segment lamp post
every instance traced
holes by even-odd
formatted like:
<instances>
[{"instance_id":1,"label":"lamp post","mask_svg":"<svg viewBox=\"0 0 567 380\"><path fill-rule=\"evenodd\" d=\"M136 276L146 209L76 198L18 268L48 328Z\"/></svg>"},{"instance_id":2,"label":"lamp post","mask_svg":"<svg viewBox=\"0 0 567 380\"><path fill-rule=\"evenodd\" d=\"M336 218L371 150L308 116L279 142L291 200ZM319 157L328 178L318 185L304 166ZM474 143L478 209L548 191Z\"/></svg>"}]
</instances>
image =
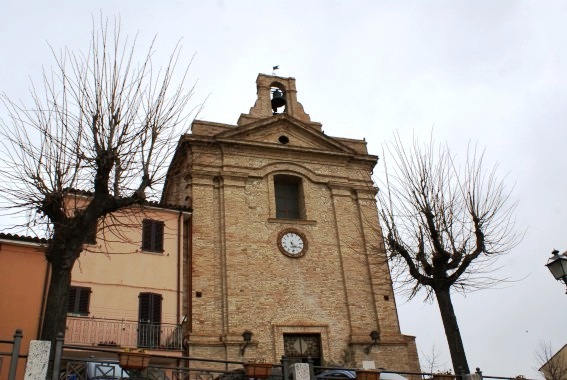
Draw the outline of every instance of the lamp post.
<instances>
[{"instance_id":1,"label":"lamp post","mask_svg":"<svg viewBox=\"0 0 567 380\"><path fill-rule=\"evenodd\" d=\"M567 285L567 251L560 255L558 250L553 250L552 257L548 259L548 261L546 265L555 279L561 281Z\"/></svg>"}]
</instances>

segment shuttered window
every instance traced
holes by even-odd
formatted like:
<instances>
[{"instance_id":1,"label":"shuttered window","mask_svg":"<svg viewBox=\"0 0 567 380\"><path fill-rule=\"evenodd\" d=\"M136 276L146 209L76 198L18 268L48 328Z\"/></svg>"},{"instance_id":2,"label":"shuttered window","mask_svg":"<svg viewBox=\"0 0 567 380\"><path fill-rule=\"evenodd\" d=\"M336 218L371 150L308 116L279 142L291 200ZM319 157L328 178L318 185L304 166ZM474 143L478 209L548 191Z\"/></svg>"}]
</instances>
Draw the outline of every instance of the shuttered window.
<instances>
[{"instance_id":1,"label":"shuttered window","mask_svg":"<svg viewBox=\"0 0 567 380\"><path fill-rule=\"evenodd\" d=\"M138 337L138 347L156 348L160 347L161 337L162 298L161 294L149 293L139 293L139 314Z\"/></svg>"},{"instance_id":2,"label":"shuttered window","mask_svg":"<svg viewBox=\"0 0 567 380\"><path fill-rule=\"evenodd\" d=\"M142 250L152 252L163 252L164 228L164 223L161 221L156 221L147 219L143 221L142 242Z\"/></svg>"},{"instance_id":3,"label":"shuttered window","mask_svg":"<svg viewBox=\"0 0 567 380\"><path fill-rule=\"evenodd\" d=\"M90 296L91 292L91 288L87 287L81 287L71 286L68 301L67 313L80 314L78 315L87 316L89 313Z\"/></svg>"},{"instance_id":4,"label":"shuttered window","mask_svg":"<svg viewBox=\"0 0 567 380\"><path fill-rule=\"evenodd\" d=\"M162 297L160 294L152 293L139 293L139 322L144 323L157 324L161 324L161 315Z\"/></svg>"}]
</instances>

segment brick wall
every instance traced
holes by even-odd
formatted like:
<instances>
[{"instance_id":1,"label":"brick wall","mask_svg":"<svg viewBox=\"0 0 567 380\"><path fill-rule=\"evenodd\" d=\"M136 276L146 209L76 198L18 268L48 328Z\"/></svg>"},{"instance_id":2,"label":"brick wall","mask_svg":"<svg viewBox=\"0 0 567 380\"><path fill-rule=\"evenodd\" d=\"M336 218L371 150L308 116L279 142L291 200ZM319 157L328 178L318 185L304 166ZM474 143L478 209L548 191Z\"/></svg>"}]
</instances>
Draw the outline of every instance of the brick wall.
<instances>
[{"instance_id":1,"label":"brick wall","mask_svg":"<svg viewBox=\"0 0 567 380\"><path fill-rule=\"evenodd\" d=\"M189 296L192 314L188 335L191 356L243 360L260 357L276 363L284 353L283 334L319 334L324 360L339 361L344 348L354 347L358 366L364 360L375 360L377 366L400 371L418 371L419 367L414 338L401 335L387 261L384 253L375 200L376 192L370 174L378 158L365 153L365 142L358 140L348 140L356 151L288 115L279 115L258 121L248 120L246 125L236 126L213 124L214 131L206 132L207 123L199 123L201 134L185 136L186 155L179 155L177 165L184 168L184 176L170 177L169 196L172 202L191 196L193 211L190 274L192 292ZM305 218L301 220L284 220L275 218L274 179L275 174L293 175L301 179ZM308 250L302 258L291 258L281 253L277 244L278 234L289 227L301 232L308 240ZM253 331L252 344L246 348L245 358L238 356L244 330ZM371 343L369 332L378 330L382 338L368 356L362 350ZM278 144L278 135L289 137L289 144Z\"/></svg>"}]
</instances>

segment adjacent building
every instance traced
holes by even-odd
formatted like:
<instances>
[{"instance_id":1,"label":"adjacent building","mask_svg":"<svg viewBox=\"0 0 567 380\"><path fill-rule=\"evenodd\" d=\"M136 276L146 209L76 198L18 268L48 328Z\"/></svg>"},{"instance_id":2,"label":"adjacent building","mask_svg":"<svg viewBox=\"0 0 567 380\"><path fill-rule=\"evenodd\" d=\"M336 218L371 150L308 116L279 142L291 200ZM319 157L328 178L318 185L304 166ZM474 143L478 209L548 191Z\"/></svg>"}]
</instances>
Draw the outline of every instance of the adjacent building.
<instances>
[{"instance_id":1,"label":"adjacent building","mask_svg":"<svg viewBox=\"0 0 567 380\"><path fill-rule=\"evenodd\" d=\"M98 228L89 233L83 251L73 267L65 334L66 356L110 358L110 353L87 350L91 348L120 352L124 347L141 348L152 354L161 354L173 358L182 356L183 335L183 323L187 316L183 305L186 286L184 249L188 234L186 229L191 213L189 208L165 206L155 203L148 203L142 206L120 211L99 222ZM43 251L46 240L0 233L0 310L3 310L0 326L0 339L12 338L16 328L22 329L24 337L21 352L27 352L30 339L39 339L50 275L49 267ZM66 198L73 208L80 208L89 202L89 192L74 191ZM153 363L175 365L178 361L163 358ZM0 379L7 377L8 367L0 368ZM23 365L19 365L19 370L23 371ZM74 350L72 346L82 347Z\"/></svg>"},{"instance_id":2,"label":"adjacent building","mask_svg":"<svg viewBox=\"0 0 567 380\"><path fill-rule=\"evenodd\" d=\"M545 361L538 370L543 374L546 380L563 380L567 379L567 345L565 345L554 354L553 354L549 346L540 346L540 350L537 353L538 357L541 361L545 360Z\"/></svg>"},{"instance_id":3,"label":"adjacent building","mask_svg":"<svg viewBox=\"0 0 567 380\"><path fill-rule=\"evenodd\" d=\"M183 335L182 322L187 317L183 305L184 289L187 285L184 275L184 242L187 238L187 232L184 228L190 218L190 209L181 207L174 208L152 203L115 213L99 223L99 228L88 236L87 243L73 269L65 339L66 344L93 345L100 347L137 347L149 350L169 350L181 355ZM77 206L89 200L89 193L76 195Z\"/></svg>"},{"instance_id":4,"label":"adjacent building","mask_svg":"<svg viewBox=\"0 0 567 380\"><path fill-rule=\"evenodd\" d=\"M42 249L46 241L42 239L9 234L0 233L0 340L12 340L17 329L21 329L23 336L20 352L28 352L30 340L38 339L46 293L45 291L49 278L49 267ZM0 380L7 379L10 361L10 356L0 356ZM23 378L25 359L19 359L17 378ZM11 352L12 346L3 343L0 347L1 352Z\"/></svg>"}]
</instances>

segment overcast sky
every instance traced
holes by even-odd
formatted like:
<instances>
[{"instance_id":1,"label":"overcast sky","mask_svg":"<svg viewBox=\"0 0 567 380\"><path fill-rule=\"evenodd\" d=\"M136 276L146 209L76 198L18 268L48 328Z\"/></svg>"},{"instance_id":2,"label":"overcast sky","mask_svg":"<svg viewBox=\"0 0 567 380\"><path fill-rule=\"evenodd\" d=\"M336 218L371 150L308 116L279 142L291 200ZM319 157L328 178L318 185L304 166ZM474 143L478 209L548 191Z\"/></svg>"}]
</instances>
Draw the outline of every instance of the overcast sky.
<instances>
[{"instance_id":1,"label":"overcast sky","mask_svg":"<svg viewBox=\"0 0 567 380\"><path fill-rule=\"evenodd\" d=\"M486 147L488 161L499 164L501 175L508 175L508 184L515 187L512 197L519 201L517 224L520 232L527 230L522 243L500 261L500 275L520 280L501 289L478 292L465 297L453 296L470 368L480 367L487 375L538 377L533 352L540 340L550 340L556 349L565 344L567 300L563 286L552 278L544 265L552 249L567 250L567 151L567 106L567 80L564 67L567 63L567 2L555 1L330 1L187 1L112 0L50 1L3 0L0 6L0 89L15 99L25 99L30 80L38 80L42 67L54 64L48 43L54 48L87 49L92 17L121 15L124 34L139 34L139 47L147 47L152 36L158 35L156 60L165 59L177 41L182 38L184 60L196 55L189 75L197 83L194 105L209 97L199 119L235 124L240 113L248 112L256 97L255 79L258 73L270 73L273 65L281 65L277 75L296 77L299 100L314 121L319 121L328 135L368 140L369 152L382 156L381 147L397 130L407 142L413 134L426 139L432 131L437 140L446 141L461 158L469 140ZM417 336L418 349L429 352L433 344L443 352L444 362L451 365L437 305L424 305L419 298L409 303L397 296L402 332Z\"/></svg>"}]
</instances>

